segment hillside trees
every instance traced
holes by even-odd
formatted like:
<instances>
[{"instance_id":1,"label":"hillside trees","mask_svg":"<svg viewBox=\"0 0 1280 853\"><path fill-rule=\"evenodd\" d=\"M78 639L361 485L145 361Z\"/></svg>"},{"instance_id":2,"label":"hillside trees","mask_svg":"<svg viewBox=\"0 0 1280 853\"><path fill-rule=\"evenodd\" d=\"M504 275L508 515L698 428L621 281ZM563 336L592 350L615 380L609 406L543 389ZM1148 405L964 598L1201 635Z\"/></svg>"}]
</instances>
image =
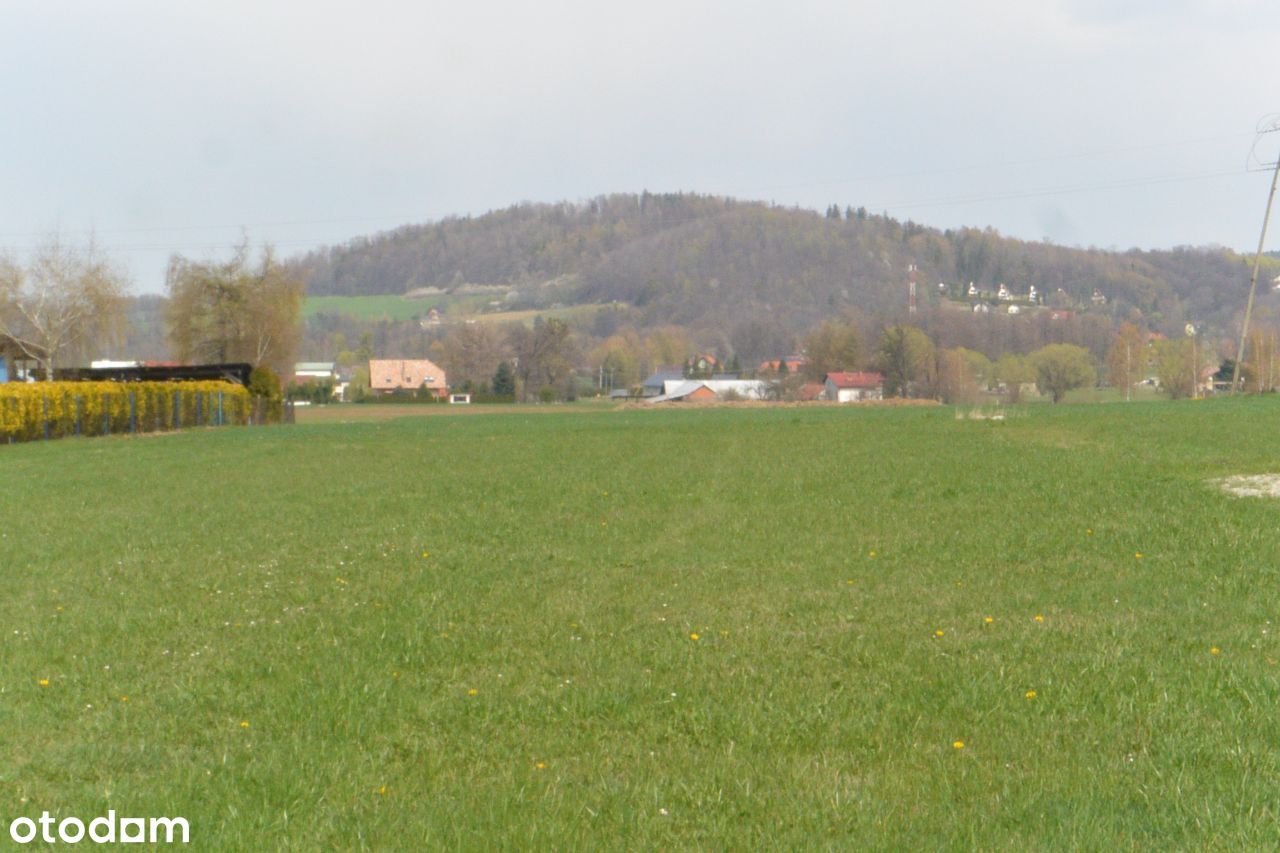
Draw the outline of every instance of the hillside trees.
<instances>
[{"instance_id":1,"label":"hillside trees","mask_svg":"<svg viewBox=\"0 0 1280 853\"><path fill-rule=\"evenodd\" d=\"M970 362L961 349L948 349L941 352L938 358L938 376L937 389L942 401L948 404L970 404L976 402L980 393L979 383Z\"/></svg>"},{"instance_id":2,"label":"hillside trees","mask_svg":"<svg viewBox=\"0 0 1280 853\"><path fill-rule=\"evenodd\" d=\"M630 323L642 328L678 323L691 329L722 328L747 364L790 350L775 339L764 345L751 321L777 325L792 339L825 316L853 305L883 319L902 306L902 269L918 262L923 281L943 282L963 290L970 281L990 290L1002 281L1021 294L1033 283L1048 306L1080 313L1052 328L1014 327L1011 332L1025 336L1012 346L984 345L972 339L938 338L938 345L983 349L991 358L1010 348L1025 352L1051 342L1081 343L1102 359L1110 342L1110 319L1138 308L1153 326L1168 333L1182 327L1187 315L1216 328L1228 327L1247 293L1248 270L1239 257L1222 248L1123 253L1069 248L1007 238L993 229L964 228L941 231L862 212L837 218L815 211L694 194L617 194L574 204L523 204L475 217L451 217L426 225L412 225L311 253L295 262L315 294L401 294L411 288L432 286L451 291L466 283L501 284L517 292L521 300L610 303L617 307L599 315L601 338ZM936 298L928 287L921 303L922 315ZM1090 299L1095 288L1109 301L1096 307Z\"/></svg>"},{"instance_id":3,"label":"hillside trees","mask_svg":"<svg viewBox=\"0 0 1280 853\"><path fill-rule=\"evenodd\" d=\"M650 330L644 341L650 360L649 369L656 369L660 366L673 366L683 364L692 353L694 348L685 329L677 326L664 326Z\"/></svg>"},{"instance_id":4,"label":"hillside trees","mask_svg":"<svg viewBox=\"0 0 1280 853\"><path fill-rule=\"evenodd\" d=\"M1010 352L1006 352L1000 356L993 366L992 371L993 377L997 385L1001 387L1005 400L1010 403L1016 403L1020 401L1022 392L1022 386L1034 382L1036 377L1026 358Z\"/></svg>"},{"instance_id":5,"label":"hillside trees","mask_svg":"<svg viewBox=\"0 0 1280 853\"><path fill-rule=\"evenodd\" d=\"M1106 357L1108 380L1112 387L1124 390L1125 400L1132 400L1132 388L1145 377L1149 361L1149 354L1144 334L1134 323L1124 322L1114 336Z\"/></svg>"},{"instance_id":6,"label":"hillside trees","mask_svg":"<svg viewBox=\"0 0 1280 853\"><path fill-rule=\"evenodd\" d=\"M517 372L525 399L536 397L544 400L549 390L551 396L567 397L571 395L570 383L578 355L577 348L571 329L563 320L553 318L540 322L535 321L533 329L518 325L511 330L509 341L517 360Z\"/></svg>"},{"instance_id":7,"label":"hillside trees","mask_svg":"<svg viewBox=\"0 0 1280 853\"><path fill-rule=\"evenodd\" d=\"M778 318L751 317L738 322L729 332L729 342L735 355L740 358L741 363L748 366L756 365L765 360L789 354L794 350L795 334Z\"/></svg>"},{"instance_id":8,"label":"hillside trees","mask_svg":"<svg viewBox=\"0 0 1280 853\"><path fill-rule=\"evenodd\" d=\"M38 363L47 380L53 381L55 368L70 351L89 348L117 330L123 316L126 279L97 248L93 242L82 248L67 245L57 238L51 238L35 250L30 263L23 265L9 258L0 257L0 335L8 338L27 356Z\"/></svg>"},{"instance_id":9,"label":"hillside trees","mask_svg":"<svg viewBox=\"0 0 1280 853\"><path fill-rule=\"evenodd\" d=\"M1041 392L1051 394L1053 403L1059 403L1069 390L1090 385L1096 381L1096 372L1092 356L1086 348L1070 344L1051 344L1031 354L1027 361L1035 373L1037 386Z\"/></svg>"},{"instance_id":10,"label":"hillside trees","mask_svg":"<svg viewBox=\"0 0 1280 853\"><path fill-rule=\"evenodd\" d=\"M278 374L291 376L301 332L299 318L305 285L276 260L272 247L263 247L256 262L251 259L247 241L236 248L232 257L226 262L195 262L177 255L171 257L166 283L169 299L165 313L169 339L179 359L221 363L241 361L270 367Z\"/></svg>"},{"instance_id":11,"label":"hillside trees","mask_svg":"<svg viewBox=\"0 0 1280 853\"><path fill-rule=\"evenodd\" d=\"M508 356L508 347L503 335L493 324L476 322L452 326L441 342L443 353L441 360L452 385L459 386L466 382L477 387L487 382L494 374L498 367Z\"/></svg>"},{"instance_id":12,"label":"hillside trees","mask_svg":"<svg viewBox=\"0 0 1280 853\"><path fill-rule=\"evenodd\" d=\"M861 360L861 339L857 327L851 321L830 319L824 321L803 339L803 347L806 360L803 370L805 378L819 383L827 373L857 370Z\"/></svg>"},{"instance_id":13,"label":"hillside trees","mask_svg":"<svg viewBox=\"0 0 1280 853\"><path fill-rule=\"evenodd\" d=\"M494 395L507 396L513 397L516 392L515 376L510 363L503 360L498 366L492 378L491 385L491 390Z\"/></svg>"},{"instance_id":14,"label":"hillside trees","mask_svg":"<svg viewBox=\"0 0 1280 853\"><path fill-rule=\"evenodd\" d=\"M993 380L993 363L986 355L980 352L961 347L954 351L961 356L980 389L987 389Z\"/></svg>"},{"instance_id":15,"label":"hillside trees","mask_svg":"<svg viewBox=\"0 0 1280 853\"><path fill-rule=\"evenodd\" d=\"M936 378L936 353L933 343L920 329L910 326L894 325L883 330L878 352L877 366L884 377L884 394L888 397L903 397L930 393Z\"/></svg>"},{"instance_id":16,"label":"hillside trees","mask_svg":"<svg viewBox=\"0 0 1280 853\"><path fill-rule=\"evenodd\" d=\"M1152 348L1154 366L1161 389L1174 400L1194 396L1200 374L1210 362L1213 354L1199 344L1194 338L1182 337L1155 341Z\"/></svg>"},{"instance_id":17,"label":"hillside trees","mask_svg":"<svg viewBox=\"0 0 1280 853\"><path fill-rule=\"evenodd\" d=\"M1250 331L1246 351L1248 357L1243 366L1242 373L1245 388L1252 393L1261 393L1274 391L1280 383L1280 348L1278 348L1277 334L1274 328L1253 327Z\"/></svg>"},{"instance_id":18,"label":"hillside trees","mask_svg":"<svg viewBox=\"0 0 1280 853\"><path fill-rule=\"evenodd\" d=\"M628 329L604 339L590 354L590 363L598 366L597 378L602 382L602 387L610 389L633 387L641 380L641 362L646 360L643 344L634 329Z\"/></svg>"}]
</instances>

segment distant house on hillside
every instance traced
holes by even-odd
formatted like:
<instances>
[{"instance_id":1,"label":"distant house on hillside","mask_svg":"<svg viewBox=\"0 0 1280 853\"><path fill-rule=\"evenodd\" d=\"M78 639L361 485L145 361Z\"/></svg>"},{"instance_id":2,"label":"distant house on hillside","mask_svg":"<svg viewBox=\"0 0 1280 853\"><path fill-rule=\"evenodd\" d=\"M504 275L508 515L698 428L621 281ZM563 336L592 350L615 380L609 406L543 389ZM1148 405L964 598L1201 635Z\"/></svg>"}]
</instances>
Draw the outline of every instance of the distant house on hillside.
<instances>
[{"instance_id":1,"label":"distant house on hillside","mask_svg":"<svg viewBox=\"0 0 1280 853\"><path fill-rule=\"evenodd\" d=\"M840 402L855 402L867 400L883 400L883 378L881 374L873 372L839 372L827 374L825 380L825 395L828 400Z\"/></svg>"},{"instance_id":2,"label":"distant house on hillside","mask_svg":"<svg viewBox=\"0 0 1280 853\"><path fill-rule=\"evenodd\" d=\"M428 359L407 360L401 359L387 359L385 360L370 360L369 365L370 388L373 393L383 395L406 390L411 391L426 390L437 396L445 396L448 390L445 371Z\"/></svg>"},{"instance_id":3,"label":"distant house on hillside","mask_svg":"<svg viewBox=\"0 0 1280 853\"><path fill-rule=\"evenodd\" d=\"M720 361L713 354L701 354L693 357L685 363L685 370L688 376L709 376L720 370L722 366Z\"/></svg>"},{"instance_id":4,"label":"distant house on hillside","mask_svg":"<svg viewBox=\"0 0 1280 853\"><path fill-rule=\"evenodd\" d=\"M785 364L789 374L797 374L807 363L807 359L802 356L792 355L784 358L767 360L763 361L758 368L757 372L761 374L770 374L780 372L783 364Z\"/></svg>"}]
</instances>

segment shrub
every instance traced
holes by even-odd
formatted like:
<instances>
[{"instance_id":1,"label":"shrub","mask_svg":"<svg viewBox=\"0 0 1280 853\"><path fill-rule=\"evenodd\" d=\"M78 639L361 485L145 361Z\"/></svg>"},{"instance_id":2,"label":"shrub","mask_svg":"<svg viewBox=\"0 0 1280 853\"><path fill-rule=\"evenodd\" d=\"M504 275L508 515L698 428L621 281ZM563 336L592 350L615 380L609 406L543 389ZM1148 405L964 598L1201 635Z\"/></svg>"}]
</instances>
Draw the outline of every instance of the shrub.
<instances>
[{"instance_id":1,"label":"shrub","mask_svg":"<svg viewBox=\"0 0 1280 853\"><path fill-rule=\"evenodd\" d=\"M280 381L276 373L266 366L257 366L250 372L248 392L255 400L255 410L262 413L257 419L273 423L277 423L283 420L284 402Z\"/></svg>"},{"instance_id":2,"label":"shrub","mask_svg":"<svg viewBox=\"0 0 1280 853\"><path fill-rule=\"evenodd\" d=\"M249 423L252 409L250 394L242 385L221 381L194 382L90 382L0 383L0 443L79 435L88 436L133 432L151 432L206 425L241 425Z\"/></svg>"}]
</instances>

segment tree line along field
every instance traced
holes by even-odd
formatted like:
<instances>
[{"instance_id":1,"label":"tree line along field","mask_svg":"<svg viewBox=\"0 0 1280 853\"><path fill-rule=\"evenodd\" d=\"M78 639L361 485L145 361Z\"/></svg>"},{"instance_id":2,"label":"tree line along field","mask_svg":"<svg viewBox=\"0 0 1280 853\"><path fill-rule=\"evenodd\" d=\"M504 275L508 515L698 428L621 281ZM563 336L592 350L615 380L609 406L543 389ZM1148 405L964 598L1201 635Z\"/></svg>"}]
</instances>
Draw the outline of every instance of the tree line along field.
<instances>
[{"instance_id":1,"label":"tree line along field","mask_svg":"<svg viewBox=\"0 0 1280 853\"><path fill-rule=\"evenodd\" d=\"M199 849L506 847L1267 847L1275 845L1280 748L1276 504L1222 495L1211 479L1275 471L1274 397L1169 403L1018 407L1002 422L962 419L949 407L638 410L416 418L67 441L0 448L0 568L7 593L0 601L0 808L6 816L183 815Z\"/></svg>"}]
</instances>

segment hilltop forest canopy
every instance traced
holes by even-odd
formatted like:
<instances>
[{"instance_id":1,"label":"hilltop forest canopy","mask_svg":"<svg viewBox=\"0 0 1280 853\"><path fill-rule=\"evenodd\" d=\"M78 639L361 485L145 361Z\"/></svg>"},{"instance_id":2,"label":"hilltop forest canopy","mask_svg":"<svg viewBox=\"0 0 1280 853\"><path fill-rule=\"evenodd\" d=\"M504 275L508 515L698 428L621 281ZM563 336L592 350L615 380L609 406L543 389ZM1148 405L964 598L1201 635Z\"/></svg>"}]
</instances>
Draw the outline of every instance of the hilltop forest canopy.
<instances>
[{"instance_id":1,"label":"hilltop forest canopy","mask_svg":"<svg viewBox=\"0 0 1280 853\"><path fill-rule=\"evenodd\" d=\"M619 303L630 308L629 321L642 328L673 324L697 328L765 321L796 337L830 315L853 312L874 319L899 318L906 309L906 266L917 265L922 312L940 301L938 283L948 283L952 297L973 283L987 291L1004 282L1017 294L1033 286L1060 308L1080 308L1174 334L1188 322L1225 333L1234 325L1247 297L1250 259L1221 248L1179 248L1158 251L1082 249L1006 238L992 229L963 228L943 231L852 208L831 207L824 213L702 194L613 194L578 204L522 204L476 217L453 217L431 224L409 226L304 255L293 261L312 295L404 294L419 288L455 289L467 283L509 286L518 307L544 308L551 304ZM1102 311L1090 301L1096 289L1108 298ZM1275 260L1268 260L1268 277L1277 273ZM1261 316L1275 313L1268 303Z\"/></svg>"}]
</instances>

